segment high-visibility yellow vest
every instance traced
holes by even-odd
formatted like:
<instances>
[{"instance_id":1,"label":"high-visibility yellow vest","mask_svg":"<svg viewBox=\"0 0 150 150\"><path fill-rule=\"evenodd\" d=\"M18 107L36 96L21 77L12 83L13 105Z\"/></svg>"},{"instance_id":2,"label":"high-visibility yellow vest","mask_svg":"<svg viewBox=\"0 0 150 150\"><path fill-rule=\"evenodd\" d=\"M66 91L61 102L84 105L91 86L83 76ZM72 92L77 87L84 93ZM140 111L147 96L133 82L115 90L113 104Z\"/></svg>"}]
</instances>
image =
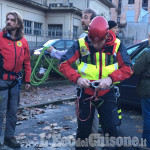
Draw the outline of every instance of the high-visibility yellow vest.
<instances>
[{"instance_id":1,"label":"high-visibility yellow vest","mask_svg":"<svg viewBox=\"0 0 150 150\"><path fill-rule=\"evenodd\" d=\"M109 55L105 53L99 52L94 53L96 54L91 54L88 48L85 44L85 42L84 38L80 38L79 41L80 49L81 59L77 61L78 72L81 76L82 77L91 80L96 80L108 77L108 75L112 73L113 72L118 69L118 64L116 60L116 55L118 51L120 44L120 40L116 38L115 42L116 44L115 53L114 51L113 55Z\"/></svg>"}]
</instances>

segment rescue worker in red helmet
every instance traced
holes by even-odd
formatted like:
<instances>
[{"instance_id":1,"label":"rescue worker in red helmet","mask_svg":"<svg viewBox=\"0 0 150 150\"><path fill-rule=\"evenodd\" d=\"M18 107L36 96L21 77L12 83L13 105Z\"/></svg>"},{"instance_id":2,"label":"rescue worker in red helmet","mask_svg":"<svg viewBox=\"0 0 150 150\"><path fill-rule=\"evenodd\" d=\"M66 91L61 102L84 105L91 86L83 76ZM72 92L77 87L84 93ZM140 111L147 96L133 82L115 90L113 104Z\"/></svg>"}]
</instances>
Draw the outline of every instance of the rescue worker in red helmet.
<instances>
[{"instance_id":1,"label":"rescue worker in red helmet","mask_svg":"<svg viewBox=\"0 0 150 150\"><path fill-rule=\"evenodd\" d=\"M119 121L118 117L117 108L117 103L115 94L113 86L116 82L121 81L130 77L133 73L132 65L130 61L129 55L127 53L125 48L122 44L119 39L118 40L113 32L108 30L108 23L104 17L98 16L93 19L89 26L88 37L78 39L68 51L61 58L59 65L59 70L71 81L77 84L81 88L78 88L77 93L76 110L78 125L77 134L76 136L77 140L85 140L86 143L86 138L90 138L91 129L92 125L95 108L97 109L100 115L101 123L104 134L105 136L108 132L108 136L117 137L118 133L117 125ZM76 150L86 150L88 149L87 145L81 145L81 143L76 145ZM77 66L78 72L75 71L70 65L79 58L78 67ZM91 143L87 143L93 147L97 145L91 145ZM112 147L108 149L115 149L115 147Z\"/></svg>"}]
</instances>

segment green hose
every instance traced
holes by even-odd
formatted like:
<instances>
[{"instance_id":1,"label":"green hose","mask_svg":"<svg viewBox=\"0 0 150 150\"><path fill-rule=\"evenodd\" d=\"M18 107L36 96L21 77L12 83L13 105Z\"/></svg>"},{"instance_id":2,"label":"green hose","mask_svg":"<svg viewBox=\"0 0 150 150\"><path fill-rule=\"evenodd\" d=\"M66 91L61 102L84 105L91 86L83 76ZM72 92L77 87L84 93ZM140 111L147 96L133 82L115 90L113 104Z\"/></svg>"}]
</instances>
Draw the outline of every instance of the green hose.
<instances>
[{"instance_id":1,"label":"green hose","mask_svg":"<svg viewBox=\"0 0 150 150\"><path fill-rule=\"evenodd\" d=\"M51 71L52 70L56 72L60 75L64 77L65 76L61 73L53 66L55 62L55 59L54 58L50 58L50 56L48 59L44 53L44 51L48 49L50 47L44 47L40 54L36 63L33 70L32 71L30 78L31 85L36 86L37 86L45 82L49 76L49 74ZM48 68L44 74L42 78L38 77L37 73L37 69L42 57L43 55L45 59L44 60L48 63L49 67Z\"/></svg>"}]
</instances>

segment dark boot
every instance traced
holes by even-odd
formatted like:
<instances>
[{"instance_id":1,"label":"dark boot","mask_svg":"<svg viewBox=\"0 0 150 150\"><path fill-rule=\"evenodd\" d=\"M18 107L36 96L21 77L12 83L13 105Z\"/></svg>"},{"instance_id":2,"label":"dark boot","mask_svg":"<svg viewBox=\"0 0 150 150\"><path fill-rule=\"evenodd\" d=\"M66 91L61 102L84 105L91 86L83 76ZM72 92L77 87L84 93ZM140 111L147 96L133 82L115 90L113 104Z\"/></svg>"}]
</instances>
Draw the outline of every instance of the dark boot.
<instances>
[{"instance_id":1,"label":"dark boot","mask_svg":"<svg viewBox=\"0 0 150 150\"><path fill-rule=\"evenodd\" d=\"M90 146L89 150L98 150L98 149L93 147L92 149Z\"/></svg>"},{"instance_id":2,"label":"dark boot","mask_svg":"<svg viewBox=\"0 0 150 150\"><path fill-rule=\"evenodd\" d=\"M19 142L18 143L15 137L10 138L6 138L5 136L4 140L4 144L8 146L8 147L15 148L19 148L21 146Z\"/></svg>"},{"instance_id":3,"label":"dark boot","mask_svg":"<svg viewBox=\"0 0 150 150\"><path fill-rule=\"evenodd\" d=\"M3 144L0 143L0 150L7 150L7 146Z\"/></svg>"}]
</instances>

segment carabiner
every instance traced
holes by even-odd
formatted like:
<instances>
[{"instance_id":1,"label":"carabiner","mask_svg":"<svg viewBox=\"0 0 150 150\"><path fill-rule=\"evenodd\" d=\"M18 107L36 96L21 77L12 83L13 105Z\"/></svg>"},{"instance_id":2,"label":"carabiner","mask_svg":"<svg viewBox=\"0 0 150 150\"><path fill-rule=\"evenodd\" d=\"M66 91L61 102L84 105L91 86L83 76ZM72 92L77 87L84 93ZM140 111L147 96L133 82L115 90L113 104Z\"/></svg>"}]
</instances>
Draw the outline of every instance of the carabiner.
<instances>
[{"instance_id":1,"label":"carabiner","mask_svg":"<svg viewBox=\"0 0 150 150\"><path fill-rule=\"evenodd\" d=\"M76 87L76 93L77 97L79 97L80 99L82 92L82 88L78 87Z\"/></svg>"},{"instance_id":2,"label":"carabiner","mask_svg":"<svg viewBox=\"0 0 150 150\"><path fill-rule=\"evenodd\" d=\"M95 81L91 82L89 82L90 86L95 89L99 88L99 83L101 82Z\"/></svg>"}]
</instances>

